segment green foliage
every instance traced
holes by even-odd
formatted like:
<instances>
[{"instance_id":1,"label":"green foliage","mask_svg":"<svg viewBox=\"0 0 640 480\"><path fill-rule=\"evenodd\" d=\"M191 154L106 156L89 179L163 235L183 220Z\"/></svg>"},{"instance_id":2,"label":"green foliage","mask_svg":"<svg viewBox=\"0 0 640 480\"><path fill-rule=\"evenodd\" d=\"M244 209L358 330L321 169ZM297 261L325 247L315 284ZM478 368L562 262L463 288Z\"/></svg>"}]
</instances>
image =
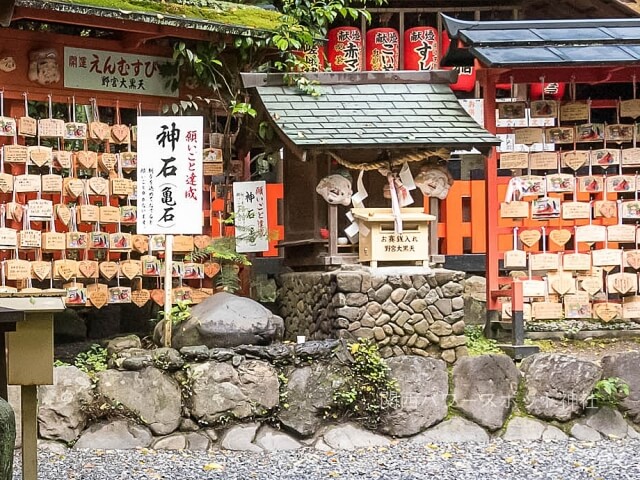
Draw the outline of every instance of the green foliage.
<instances>
[{"instance_id":1,"label":"green foliage","mask_svg":"<svg viewBox=\"0 0 640 480\"><path fill-rule=\"evenodd\" d=\"M91 376L93 376L97 373L107 369L107 362L108 356L106 348L103 347L98 344L94 344L86 351L78 354L75 360L74 365L79 369Z\"/></svg>"},{"instance_id":2,"label":"green foliage","mask_svg":"<svg viewBox=\"0 0 640 480\"><path fill-rule=\"evenodd\" d=\"M475 356L494 353L504 353L497 346L496 340L488 339L484 336L483 330L481 326L467 326L465 329L465 334L467 337L467 348L470 356Z\"/></svg>"},{"instance_id":3,"label":"green foliage","mask_svg":"<svg viewBox=\"0 0 640 480\"><path fill-rule=\"evenodd\" d=\"M326 414L335 418L342 414L358 419L369 428L375 428L379 423L384 412L396 408L399 404L399 388L396 380L390 377L390 370L383 358L379 354L377 344L367 339L359 339L358 341L350 344L349 349L354 361L349 366L349 371L345 384L333 392L333 405Z\"/></svg>"},{"instance_id":4,"label":"green foliage","mask_svg":"<svg viewBox=\"0 0 640 480\"><path fill-rule=\"evenodd\" d=\"M189 300L182 301L178 300L176 304L172 306L172 307L169 313L169 318L171 321L173 326L176 326L183 322L187 320L191 317L191 306L190 308L191 301ZM160 310L158 313L158 319L163 320L165 316L164 310Z\"/></svg>"},{"instance_id":5,"label":"green foliage","mask_svg":"<svg viewBox=\"0 0 640 480\"><path fill-rule=\"evenodd\" d=\"M597 382L595 385L591 394L587 399L589 403L598 407L607 407L616 408L622 400L628 396L630 392L629 385L623 380L617 377L608 377Z\"/></svg>"}]
</instances>

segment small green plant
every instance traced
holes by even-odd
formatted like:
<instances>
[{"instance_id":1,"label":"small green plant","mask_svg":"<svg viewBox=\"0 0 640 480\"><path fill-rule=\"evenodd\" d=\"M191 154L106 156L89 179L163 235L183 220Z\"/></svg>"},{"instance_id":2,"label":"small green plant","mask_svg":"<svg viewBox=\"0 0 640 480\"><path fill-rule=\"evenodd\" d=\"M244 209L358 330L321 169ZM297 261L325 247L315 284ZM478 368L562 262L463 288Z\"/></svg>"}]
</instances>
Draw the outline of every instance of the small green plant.
<instances>
[{"instance_id":1,"label":"small green plant","mask_svg":"<svg viewBox=\"0 0 640 480\"><path fill-rule=\"evenodd\" d=\"M346 415L360 420L367 428L375 428L379 423L384 412L396 408L399 404L399 388L396 380L390 376L390 370L386 363L379 353L377 345L368 339L361 339L349 345L349 350L354 360L350 365L345 384L333 392L333 404L325 414L336 418L340 415Z\"/></svg>"},{"instance_id":2,"label":"small green plant","mask_svg":"<svg viewBox=\"0 0 640 480\"><path fill-rule=\"evenodd\" d=\"M503 353L497 346L496 340L486 338L484 335L483 330L481 326L467 326L465 329L465 334L467 337L467 348L470 356L475 356L494 353Z\"/></svg>"},{"instance_id":3,"label":"small green plant","mask_svg":"<svg viewBox=\"0 0 640 480\"><path fill-rule=\"evenodd\" d=\"M79 353L76 357L74 365L79 369L91 376L95 376L96 373L106 370L108 368L107 361L108 358L107 349L97 344L93 344L87 351Z\"/></svg>"},{"instance_id":4,"label":"small green plant","mask_svg":"<svg viewBox=\"0 0 640 480\"><path fill-rule=\"evenodd\" d=\"M622 400L628 396L630 391L629 386L626 382L618 377L608 377L597 382L595 385L591 394L587 400L589 404L598 407L607 407L616 408Z\"/></svg>"},{"instance_id":5,"label":"small green plant","mask_svg":"<svg viewBox=\"0 0 640 480\"><path fill-rule=\"evenodd\" d=\"M187 320L191 317L191 306L190 308L191 301L189 300L182 301L178 300L176 304L177 305L173 305L169 313L169 318L174 326L178 325L183 322ZM158 318L160 321L164 319L165 313L162 309L158 313Z\"/></svg>"}]
</instances>

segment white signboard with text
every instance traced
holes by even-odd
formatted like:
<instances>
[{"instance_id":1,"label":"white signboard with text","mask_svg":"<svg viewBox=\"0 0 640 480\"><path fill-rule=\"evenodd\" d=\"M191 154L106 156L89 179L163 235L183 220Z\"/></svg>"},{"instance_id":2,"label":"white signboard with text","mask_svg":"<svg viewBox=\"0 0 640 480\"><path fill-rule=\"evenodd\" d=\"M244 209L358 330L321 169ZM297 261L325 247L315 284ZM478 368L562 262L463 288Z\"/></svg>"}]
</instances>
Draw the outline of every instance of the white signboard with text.
<instances>
[{"instance_id":1,"label":"white signboard with text","mask_svg":"<svg viewBox=\"0 0 640 480\"><path fill-rule=\"evenodd\" d=\"M137 232L141 234L202 234L202 210L203 206L202 189L202 170L203 118L195 116L166 117L143 116L137 118L138 132L138 162L137 166L138 202Z\"/></svg>"},{"instance_id":2,"label":"white signboard with text","mask_svg":"<svg viewBox=\"0 0 640 480\"><path fill-rule=\"evenodd\" d=\"M241 253L254 252L261 252L269 250L269 241L266 200L266 184L263 180L253 182L234 182L233 186L235 234L236 238L236 250Z\"/></svg>"},{"instance_id":3,"label":"white signboard with text","mask_svg":"<svg viewBox=\"0 0 640 480\"><path fill-rule=\"evenodd\" d=\"M140 55L134 55L116 52L88 49L64 47L64 88L69 88L147 95L177 97L179 92L170 90L166 85L169 79L162 76L159 71L160 65L169 62L171 58Z\"/></svg>"}]
</instances>

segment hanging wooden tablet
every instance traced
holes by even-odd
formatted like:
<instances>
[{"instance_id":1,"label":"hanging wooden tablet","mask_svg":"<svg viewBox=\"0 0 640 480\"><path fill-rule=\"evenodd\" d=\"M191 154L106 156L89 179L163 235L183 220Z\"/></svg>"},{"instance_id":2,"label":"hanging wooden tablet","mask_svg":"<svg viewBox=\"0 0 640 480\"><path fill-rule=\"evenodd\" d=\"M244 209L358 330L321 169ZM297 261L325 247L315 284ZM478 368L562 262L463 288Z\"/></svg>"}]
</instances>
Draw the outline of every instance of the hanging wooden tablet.
<instances>
[{"instance_id":1,"label":"hanging wooden tablet","mask_svg":"<svg viewBox=\"0 0 640 480\"><path fill-rule=\"evenodd\" d=\"M51 194L60 194L62 190L63 186L63 181L62 176L50 173L41 176L42 193Z\"/></svg>"},{"instance_id":2,"label":"hanging wooden tablet","mask_svg":"<svg viewBox=\"0 0 640 480\"><path fill-rule=\"evenodd\" d=\"M547 193L554 193L573 192L575 185L575 178L572 174L556 173L548 174L545 176L546 181L546 189Z\"/></svg>"},{"instance_id":3,"label":"hanging wooden tablet","mask_svg":"<svg viewBox=\"0 0 640 480\"><path fill-rule=\"evenodd\" d=\"M633 139L633 125L627 124L610 124L605 127L605 141L622 142L631 142Z\"/></svg>"},{"instance_id":4,"label":"hanging wooden tablet","mask_svg":"<svg viewBox=\"0 0 640 480\"><path fill-rule=\"evenodd\" d=\"M23 216L23 226L22 230L18 232L18 248L24 250L41 249L41 231L31 229L30 207L27 207ZM50 210L47 218L51 218L51 212Z\"/></svg>"},{"instance_id":5,"label":"hanging wooden tablet","mask_svg":"<svg viewBox=\"0 0 640 480\"><path fill-rule=\"evenodd\" d=\"M86 259L78 262L78 276L83 278L90 279L95 279L99 278L99 265L97 261L93 260L88 260Z\"/></svg>"},{"instance_id":6,"label":"hanging wooden tablet","mask_svg":"<svg viewBox=\"0 0 640 480\"><path fill-rule=\"evenodd\" d=\"M90 139L100 142L103 142L109 139L110 135L110 126L106 123L100 121L99 114L99 108L95 99L91 99L90 104L92 113L92 117L89 123L88 128L88 135Z\"/></svg>"},{"instance_id":7,"label":"hanging wooden tablet","mask_svg":"<svg viewBox=\"0 0 640 480\"><path fill-rule=\"evenodd\" d=\"M593 303L593 311L598 318L604 322L607 323L622 317L622 305L617 303L606 302L602 303Z\"/></svg>"},{"instance_id":8,"label":"hanging wooden tablet","mask_svg":"<svg viewBox=\"0 0 640 480\"><path fill-rule=\"evenodd\" d=\"M498 116L500 120L521 119L526 118L526 102L502 102L497 104L498 110Z\"/></svg>"},{"instance_id":9,"label":"hanging wooden tablet","mask_svg":"<svg viewBox=\"0 0 640 480\"><path fill-rule=\"evenodd\" d=\"M137 306L141 308L145 306L149 302L151 298L149 290L145 289L140 289L138 290L133 290L131 293L131 301Z\"/></svg>"},{"instance_id":10,"label":"hanging wooden tablet","mask_svg":"<svg viewBox=\"0 0 640 480\"><path fill-rule=\"evenodd\" d=\"M25 164L28 159L28 147L22 145L15 144L11 145L5 145L2 147L3 151L4 162L8 164Z\"/></svg>"},{"instance_id":11,"label":"hanging wooden tablet","mask_svg":"<svg viewBox=\"0 0 640 480\"><path fill-rule=\"evenodd\" d=\"M108 195L109 183L107 179L100 177L92 177L87 180L87 187L89 191L89 194L103 196Z\"/></svg>"},{"instance_id":12,"label":"hanging wooden tablet","mask_svg":"<svg viewBox=\"0 0 640 480\"><path fill-rule=\"evenodd\" d=\"M575 293L576 289L576 281L571 272L567 272L560 270L557 272L550 272L547 276L550 290L562 296L571 293Z\"/></svg>"},{"instance_id":13,"label":"hanging wooden tablet","mask_svg":"<svg viewBox=\"0 0 640 480\"><path fill-rule=\"evenodd\" d=\"M622 314L623 317L629 319L636 319L640 318L640 296L630 296L623 298L622 309L623 313Z\"/></svg>"},{"instance_id":14,"label":"hanging wooden tablet","mask_svg":"<svg viewBox=\"0 0 640 480\"><path fill-rule=\"evenodd\" d=\"M31 274L32 278L37 280L42 281L50 277L51 273L51 262L48 262L40 260L35 261L31 262Z\"/></svg>"},{"instance_id":15,"label":"hanging wooden tablet","mask_svg":"<svg viewBox=\"0 0 640 480\"><path fill-rule=\"evenodd\" d=\"M98 283L94 283L87 286L87 297L92 306L98 309L102 308L107 304L108 300L108 286L103 284Z\"/></svg>"},{"instance_id":16,"label":"hanging wooden tablet","mask_svg":"<svg viewBox=\"0 0 640 480\"><path fill-rule=\"evenodd\" d=\"M117 263L111 261L99 262L99 267L100 275L107 280L112 280L118 273L119 269Z\"/></svg>"},{"instance_id":17,"label":"hanging wooden tablet","mask_svg":"<svg viewBox=\"0 0 640 480\"><path fill-rule=\"evenodd\" d=\"M552 170L556 168L557 162L557 152L537 152L535 153L531 153L529 157L529 168L533 170Z\"/></svg>"},{"instance_id":18,"label":"hanging wooden tablet","mask_svg":"<svg viewBox=\"0 0 640 480\"><path fill-rule=\"evenodd\" d=\"M572 236L571 230L561 229L557 229L549 232L549 239L555 244L561 247L568 243Z\"/></svg>"},{"instance_id":19,"label":"hanging wooden tablet","mask_svg":"<svg viewBox=\"0 0 640 480\"><path fill-rule=\"evenodd\" d=\"M6 207L5 205L0 205L0 249L14 249L17 245L17 230L10 228L5 227Z\"/></svg>"},{"instance_id":20,"label":"hanging wooden tablet","mask_svg":"<svg viewBox=\"0 0 640 480\"><path fill-rule=\"evenodd\" d=\"M546 142L556 144L574 144L574 127L552 127L545 130Z\"/></svg>"},{"instance_id":21,"label":"hanging wooden tablet","mask_svg":"<svg viewBox=\"0 0 640 480\"><path fill-rule=\"evenodd\" d=\"M119 164L121 169L125 172L129 172L134 171L137 167L137 153L129 151L127 152L121 152L119 155Z\"/></svg>"},{"instance_id":22,"label":"hanging wooden tablet","mask_svg":"<svg viewBox=\"0 0 640 480\"><path fill-rule=\"evenodd\" d=\"M110 142L116 144L125 144L130 142L130 131L129 127L121 123L120 113L119 102L116 102L116 106L115 123L111 128L111 133Z\"/></svg>"},{"instance_id":23,"label":"hanging wooden tablet","mask_svg":"<svg viewBox=\"0 0 640 480\"><path fill-rule=\"evenodd\" d=\"M592 265L595 266L603 266L601 267L615 266L620 264L622 259L622 251L618 249L602 248L604 249L596 249L591 252L592 258Z\"/></svg>"},{"instance_id":24,"label":"hanging wooden tablet","mask_svg":"<svg viewBox=\"0 0 640 480\"><path fill-rule=\"evenodd\" d=\"M587 123L576 126L576 142L580 143L587 142L600 142L604 140L605 130L605 125L601 123Z\"/></svg>"},{"instance_id":25,"label":"hanging wooden tablet","mask_svg":"<svg viewBox=\"0 0 640 480\"><path fill-rule=\"evenodd\" d=\"M191 293L192 289L187 286L183 286L172 289L172 303L183 302L187 301L190 302L191 300Z\"/></svg>"},{"instance_id":26,"label":"hanging wooden tablet","mask_svg":"<svg viewBox=\"0 0 640 480\"><path fill-rule=\"evenodd\" d=\"M83 140L87 139L88 135L88 126L86 123L78 122L76 120L76 109L75 96L73 96L71 105L69 107L70 114L69 122L65 123L65 128L64 139L72 141L77 140Z\"/></svg>"},{"instance_id":27,"label":"hanging wooden tablet","mask_svg":"<svg viewBox=\"0 0 640 480\"><path fill-rule=\"evenodd\" d=\"M561 162L562 166L570 168L574 171L576 171L580 168L588 163L589 155L587 151L575 150L563 152L561 154Z\"/></svg>"},{"instance_id":28,"label":"hanging wooden tablet","mask_svg":"<svg viewBox=\"0 0 640 480\"><path fill-rule=\"evenodd\" d=\"M139 260L135 260L127 259L127 260L120 262L120 270L121 274L130 280L138 276L142 275L142 262Z\"/></svg>"},{"instance_id":29,"label":"hanging wooden tablet","mask_svg":"<svg viewBox=\"0 0 640 480\"><path fill-rule=\"evenodd\" d=\"M514 227L513 232L513 250L505 251L503 259L504 268L525 268L527 265L527 259L526 252L518 249L518 227ZM205 272L207 270L202 270Z\"/></svg>"},{"instance_id":30,"label":"hanging wooden tablet","mask_svg":"<svg viewBox=\"0 0 640 480\"><path fill-rule=\"evenodd\" d=\"M64 297L65 305L70 306L82 306L86 304L88 295L87 290L84 285L74 281L64 285L66 292L66 296Z\"/></svg>"},{"instance_id":31,"label":"hanging wooden tablet","mask_svg":"<svg viewBox=\"0 0 640 480\"><path fill-rule=\"evenodd\" d=\"M592 216L591 208L591 204L587 202L581 202L577 201L577 186L575 181L573 184L573 200L571 201L561 203L562 217L564 219L588 219Z\"/></svg>"},{"instance_id":32,"label":"hanging wooden tablet","mask_svg":"<svg viewBox=\"0 0 640 480\"><path fill-rule=\"evenodd\" d=\"M0 137L15 137L17 134L17 129L16 122L14 118L4 116L4 87L0 92Z\"/></svg>"},{"instance_id":33,"label":"hanging wooden tablet","mask_svg":"<svg viewBox=\"0 0 640 480\"><path fill-rule=\"evenodd\" d=\"M635 98L628 100L623 100L619 102L619 113L620 117L630 118L635 119L640 117L640 100Z\"/></svg>"},{"instance_id":34,"label":"hanging wooden tablet","mask_svg":"<svg viewBox=\"0 0 640 480\"><path fill-rule=\"evenodd\" d=\"M60 279L69 280L74 277L78 276L78 262L74 260L66 259L59 260L55 260L53 268L54 272L54 277Z\"/></svg>"},{"instance_id":35,"label":"hanging wooden tablet","mask_svg":"<svg viewBox=\"0 0 640 480\"><path fill-rule=\"evenodd\" d=\"M173 251L177 253L191 253L194 249L194 243L193 236L181 235L174 236Z\"/></svg>"},{"instance_id":36,"label":"hanging wooden tablet","mask_svg":"<svg viewBox=\"0 0 640 480\"><path fill-rule=\"evenodd\" d=\"M589 293L578 291L574 293L563 296L564 310L564 318L569 319L574 319L591 318L592 312Z\"/></svg>"},{"instance_id":37,"label":"hanging wooden tablet","mask_svg":"<svg viewBox=\"0 0 640 480\"><path fill-rule=\"evenodd\" d=\"M541 236L542 244L542 253L530 254L529 259L529 266L531 270L540 271L557 270L560 266L559 255L555 253L548 253L546 250L546 227L541 227L542 232Z\"/></svg>"},{"instance_id":38,"label":"hanging wooden tablet","mask_svg":"<svg viewBox=\"0 0 640 480\"><path fill-rule=\"evenodd\" d=\"M120 212L119 219L121 223L127 225L136 224L137 220L137 207L133 205L125 205L120 207Z\"/></svg>"},{"instance_id":39,"label":"hanging wooden tablet","mask_svg":"<svg viewBox=\"0 0 640 480\"><path fill-rule=\"evenodd\" d=\"M63 186L64 194L68 196L73 199L76 199L81 196L84 192L84 185L83 181L77 178L72 177L68 177L63 179Z\"/></svg>"},{"instance_id":40,"label":"hanging wooden tablet","mask_svg":"<svg viewBox=\"0 0 640 480\"><path fill-rule=\"evenodd\" d=\"M72 169L72 160L73 152L57 150L53 150L52 155L52 160L54 168L65 169Z\"/></svg>"},{"instance_id":41,"label":"hanging wooden tablet","mask_svg":"<svg viewBox=\"0 0 640 480\"><path fill-rule=\"evenodd\" d=\"M22 175L18 175L14 177L13 189L15 193L36 193L41 191L41 180L39 175L24 174Z\"/></svg>"},{"instance_id":42,"label":"hanging wooden tablet","mask_svg":"<svg viewBox=\"0 0 640 480\"><path fill-rule=\"evenodd\" d=\"M27 153L29 161L38 167L43 167L43 166L51 164L53 159L53 151L51 147L39 146L31 146L27 148Z\"/></svg>"},{"instance_id":43,"label":"hanging wooden tablet","mask_svg":"<svg viewBox=\"0 0 640 480\"><path fill-rule=\"evenodd\" d=\"M531 118L556 118L558 115L558 103L554 100L543 100L530 101L530 114Z\"/></svg>"},{"instance_id":44,"label":"hanging wooden tablet","mask_svg":"<svg viewBox=\"0 0 640 480\"><path fill-rule=\"evenodd\" d=\"M621 164L624 166L636 166L640 165L640 148L632 147L634 148L630 148L622 149L621 154Z\"/></svg>"},{"instance_id":45,"label":"hanging wooden tablet","mask_svg":"<svg viewBox=\"0 0 640 480\"><path fill-rule=\"evenodd\" d=\"M607 282L609 291L612 291L621 295L625 295L636 294L638 289L638 281L637 274L633 273L620 272L620 273L611 274L607 276Z\"/></svg>"},{"instance_id":46,"label":"hanging wooden tablet","mask_svg":"<svg viewBox=\"0 0 640 480\"><path fill-rule=\"evenodd\" d=\"M527 145L529 146L538 143L542 143L544 139L544 132L542 128L517 128L514 133L514 144Z\"/></svg>"},{"instance_id":47,"label":"hanging wooden tablet","mask_svg":"<svg viewBox=\"0 0 640 480\"><path fill-rule=\"evenodd\" d=\"M101 170L105 172L110 172L114 171L117 164L117 155L112 153L99 153L98 156L98 164Z\"/></svg>"},{"instance_id":48,"label":"hanging wooden tablet","mask_svg":"<svg viewBox=\"0 0 640 480\"><path fill-rule=\"evenodd\" d=\"M620 163L620 150L608 148L602 148L604 149L591 150L592 164L605 168L612 165L616 165Z\"/></svg>"},{"instance_id":49,"label":"hanging wooden tablet","mask_svg":"<svg viewBox=\"0 0 640 480\"><path fill-rule=\"evenodd\" d=\"M547 297L547 286L546 282L542 280L537 280L527 279L522 281L523 291L523 297L533 298L534 297Z\"/></svg>"},{"instance_id":50,"label":"hanging wooden tablet","mask_svg":"<svg viewBox=\"0 0 640 480\"><path fill-rule=\"evenodd\" d=\"M531 216L533 219L542 220L556 218L560 217L561 207L560 199L551 197L542 197L532 201L531 210Z\"/></svg>"},{"instance_id":51,"label":"hanging wooden tablet","mask_svg":"<svg viewBox=\"0 0 640 480\"><path fill-rule=\"evenodd\" d=\"M207 248L212 242L212 238L208 235L198 235L194 236L194 247L201 250Z\"/></svg>"},{"instance_id":52,"label":"hanging wooden tablet","mask_svg":"<svg viewBox=\"0 0 640 480\"><path fill-rule=\"evenodd\" d=\"M119 208L114 206L108 205L104 205L99 207L99 219L100 223L107 224L114 224L119 222L120 218L120 212Z\"/></svg>"},{"instance_id":53,"label":"hanging wooden tablet","mask_svg":"<svg viewBox=\"0 0 640 480\"><path fill-rule=\"evenodd\" d=\"M49 117L47 118L38 120L38 136L42 138L64 138L65 130L64 120L53 118L52 97L50 93L48 96Z\"/></svg>"},{"instance_id":54,"label":"hanging wooden tablet","mask_svg":"<svg viewBox=\"0 0 640 480\"><path fill-rule=\"evenodd\" d=\"M149 241L148 236L144 235L132 235L132 250L138 253L144 254L148 252L148 245Z\"/></svg>"},{"instance_id":55,"label":"hanging wooden tablet","mask_svg":"<svg viewBox=\"0 0 640 480\"><path fill-rule=\"evenodd\" d=\"M98 164L97 153L92 151L85 150L75 152L76 168L88 169L92 169L97 168Z\"/></svg>"},{"instance_id":56,"label":"hanging wooden tablet","mask_svg":"<svg viewBox=\"0 0 640 480\"><path fill-rule=\"evenodd\" d=\"M145 255L140 257L142 264L142 276L154 277L158 277L160 275L161 267L160 262L155 256Z\"/></svg>"},{"instance_id":57,"label":"hanging wooden tablet","mask_svg":"<svg viewBox=\"0 0 640 480\"><path fill-rule=\"evenodd\" d=\"M622 205L622 200L617 200L619 214L618 215L618 224L607 226L607 239L612 242L629 243L634 243L636 240L636 226L631 224L623 224Z\"/></svg>"},{"instance_id":58,"label":"hanging wooden tablet","mask_svg":"<svg viewBox=\"0 0 640 480\"><path fill-rule=\"evenodd\" d=\"M108 289L109 295L108 304L116 304L131 303L131 287L117 286Z\"/></svg>"},{"instance_id":59,"label":"hanging wooden tablet","mask_svg":"<svg viewBox=\"0 0 640 480\"><path fill-rule=\"evenodd\" d=\"M519 238L522 243L528 247L531 247L539 241L541 237L540 231L536 229L531 229L529 230L524 230L519 233Z\"/></svg>"},{"instance_id":60,"label":"hanging wooden tablet","mask_svg":"<svg viewBox=\"0 0 640 480\"><path fill-rule=\"evenodd\" d=\"M0 150L0 193L13 193L13 177L10 173L5 173L4 158L4 150Z\"/></svg>"},{"instance_id":61,"label":"hanging wooden tablet","mask_svg":"<svg viewBox=\"0 0 640 480\"><path fill-rule=\"evenodd\" d=\"M114 233L110 234L110 250L114 252L127 252L131 250L131 234L118 231Z\"/></svg>"},{"instance_id":62,"label":"hanging wooden tablet","mask_svg":"<svg viewBox=\"0 0 640 480\"><path fill-rule=\"evenodd\" d=\"M557 320L563 318L563 306L561 303L557 303L548 301L541 301L537 302L532 302L532 313L533 317L537 320Z\"/></svg>"},{"instance_id":63,"label":"hanging wooden tablet","mask_svg":"<svg viewBox=\"0 0 640 480\"><path fill-rule=\"evenodd\" d=\"M110 180L111 190L111 194L117 196L126 196L130 195L133 191L132 181L129 179L122 178L116 177L118 178L111 178Z\"/></svg>"},{"instance_id":64,"label":"hanging wooden tablet","mask_svg":"<svg viewBox=\"0 0 640 480\"><path fill-rule=\"evenodd\" d=\"M560 115L561 121L565 122L569 122L580 121L588 120L590 116L590 107L588 103L583 101L573 101L562 104L560 108Z\"/></svg>"},{"instance_id":65,"label":"hanging wooden tablet","mask_svg":"<svg viewBox=\"0 0 640 480\"><path fill-rule=\"evenodd\" d=\"M53 214L53 201L39 198L38 199L30 200L27 202L29 217L31 221L49 221Z\"/></svg>"},{"instance_id":66,"label":"hanging wooden tablet","mask_svg":"<svg viewBox=\"0 0 640 480\"><path fill-rule=\"evenodd\" d=\"M29 261L16 258L12 259L6 260L5 265L5 275L6 279L12 281L21 280L25 280L30 278L31 270L31 265Z\"/></svg>"},{"instance_id":67,"label":"hanging wooden tablet","mask_svg":"<svg viewBox=\"0 0 640 480\"><path fill-rule=\"evenodd\" d=\"M602 225L594 225L590 223L589 225L585 225L579 226L575 228L575 241L585 243L592 244L598 242L604 242L606 239L606 227Z\"/></svg>"},{"instance_id":68,"label":"hanging wooden tablet","mask_svg":"<svg viewBox=\"0 0 640 480\"><path fill-rule=\"evenodd\" d=\"M602 288L602 277L597 277L590 276L579 280L580 288L592 296L599 292Z\"/></svg>"},{"instance_id":69,"label":"hanging wooden tablet","mask_svg":"<svg viewBox=\"0 0 640 480\"><path fill-rule=\"evenodd\" d=\"M500 209L500 216L503 218L529 218L529 202L521 201L512 201L510 202L501 202Z\"/></svg>"},{"instance_id":70,"label":"hanging wooden tablet","mask_svg":"<svg viewBox=\"0 0 640 480\"><path fill-rule=\"evenodd\" d=\"M525 152L504 152L500 154L499 163L499 169L525 169L529 167L527 153Z\"/></svg>"},{"instance_id":71,"label":"hanging wooden tablet","mask_svg":"<svg viewBox=\"0 0 640 480\"><path fill-rule=\"evenodd\" d=\"M204 273L207 278L212 278L214 277L220 272L221 268L220 264L215 262L214 262L209 261L204 263ZM526 264L526 258L525 260L525 266Z\"/></svg>"},{"instance_id":72,"label":"hanging wooden tablet","mask_svg":"<svg viewBox=\"0 0 640 480\"><path fill-rule=\"evenodd\" d=\"M607 191L610 192L620 193L633 192L636 190L636 180L635 176L631 175L614 175L606 178L607 186Z\"/></svg>"},{"instance_id":73,"label":"hanging wooden tablet","mask_svg":"<svg viewBox=\"0 0 640 480\"><path fill-rule=\"evenodd\" d=\"M202 263L192 262L184 262L184 274L183 278L186 280L200 279L204 279L204 266Z\"/></svg>"},{"instance_id":74,"label":"hanging wooden tablet","mask_svg":"<svg viewBox=\"0 0 640 480\"><path fill-rule=\"evenodd\" d=\"M165 300L164 290L162 289L154 289L150 291L150 296L151 300L159 306L163 308Z\"/></svg>"}]
</instances>

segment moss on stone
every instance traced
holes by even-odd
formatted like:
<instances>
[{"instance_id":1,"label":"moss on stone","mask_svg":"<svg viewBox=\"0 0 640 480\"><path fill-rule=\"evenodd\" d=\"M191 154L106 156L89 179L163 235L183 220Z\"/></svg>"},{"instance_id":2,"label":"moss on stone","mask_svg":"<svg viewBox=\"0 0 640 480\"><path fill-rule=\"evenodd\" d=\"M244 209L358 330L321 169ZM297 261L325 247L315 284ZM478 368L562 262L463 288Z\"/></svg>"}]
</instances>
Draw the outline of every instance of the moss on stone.
<instances>
[{"instance_id":1,"label":"moss on stone","mask_svg":"<svg viewBox=\"0 0 640 480\"><path fill-rule=\"evenodd\" d=\"M273 30L280 25L281 14L275 11L266 10L262 8L221 1L208 1L177 3L143 0L56 0L60 2L74 5L113 9L131 12L164 14L181 17L188 19L204 20L232 26L236 26L264 30ZM208 5L203 7L198 5Z\"/></svg>"}]
</instances>

